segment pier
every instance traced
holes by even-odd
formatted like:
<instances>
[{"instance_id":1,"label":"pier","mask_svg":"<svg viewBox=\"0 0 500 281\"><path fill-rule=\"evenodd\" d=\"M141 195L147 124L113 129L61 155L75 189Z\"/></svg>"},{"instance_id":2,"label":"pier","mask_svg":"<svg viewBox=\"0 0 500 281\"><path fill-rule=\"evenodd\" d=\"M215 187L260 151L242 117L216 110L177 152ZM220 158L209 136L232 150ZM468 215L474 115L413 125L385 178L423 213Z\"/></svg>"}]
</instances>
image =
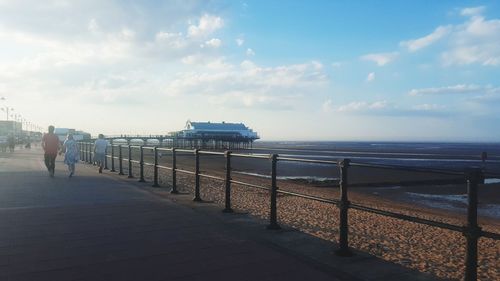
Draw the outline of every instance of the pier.
<instances>
[{"instance_id":1,"label":"pier","mask_svg":"<svg viewBox=\"0 0 500 281\"><path fill-rule=\"evenodd\" d=\"M118 136L107 136L106 139L113 144L134 144L133 142L142 141L143 144L147 144L154 141L159 146L170 148L174 148L191 149L195 148L204 149L215 149L220 150L229 149L233 149L237 150L242 149L251 149L253 146L254 139L238 136L217 135L205 136L200 135L192 136L166 135L120 135ZM135 145L139 145L136 142Z\"/></svg>"}]
</instances>

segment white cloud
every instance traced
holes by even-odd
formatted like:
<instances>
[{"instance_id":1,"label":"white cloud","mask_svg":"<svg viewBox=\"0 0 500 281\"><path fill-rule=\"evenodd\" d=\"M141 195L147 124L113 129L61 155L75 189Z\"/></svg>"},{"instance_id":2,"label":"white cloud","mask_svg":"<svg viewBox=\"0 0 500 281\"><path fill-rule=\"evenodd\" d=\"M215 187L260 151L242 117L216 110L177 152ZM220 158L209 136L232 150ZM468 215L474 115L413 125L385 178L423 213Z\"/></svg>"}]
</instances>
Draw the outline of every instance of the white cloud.
<instances>
[{"instance_id":1,"label":"white cloud","mask_svg":"<svg viewBox=\"0 0 500 281\"><path fill-rule=\"evenodd\" d=\"M222 42L220 39L214 38L205 42L205 45L210 47L217 48L221 46Z\"/></svg>"},{"instance_id":2,"label":"white cloud","mask_svg":"<svg viewBox=\"0 0 500 281\"><path fill-rule=\"evenodd\" d=\"M363 102L352 102L348 104L340 106L336 109L336 111L341 112L358 112L365 111L380 110L385 109L389 106L387 101L383 101L367 102L361 101Z\"/></svg>"},{"instance_id":3,"label":"white cloud","mask_svg":"<svg viewBox=\"0 0 500 281\"><path fill-rule=\"evenodd\" d=\"M338 68L342 66L342 63L340 62L334 62L330 65L334 68Z\"/></svg>"},{"instance_id":4,"label":"white cloud","mask_svg":"<svg viewBox=\"0 0 500 281\"><path fill-rule=\"evenodd\" d=\"M237 45L240 46L242 46L244 43L244 39L240 38L238 38L235 40Z\"/></svg>"},{"instance_id":5,"label":"white cloud","mask_svg":"<svg viewBox=\"0 0 500 281\"><path fill-rule=\"evenodd\" d=\"M392 52L390 53L379 53L367 54L360 57L361 60L371 61L375 62L378 66L383 66L393 61L397 58L399 54L396 52Z\"/></svg>"},{"instance_id":6,"label":"white cloud","mask_svg":"<svg viewBox=\"0 0 500 281\"><path fill-rule=\"evenodd\" d=\"M408 94L412 96L426 95L447 94L467 94L484 92L486 88L481 86L476 85L458 84L458 85L442 87L415 89L410 90Z\"/></svg>"},{"instance_id":7,"label":"white cloud","mask_svg":"<svg viewBox=\"0 0 500 281\"><path fill-rule=\"evenodd\" d=\"M462 24L439 26L431 33L423 37L400 42L400 46L405 48L410 52L417 52L437 42L441 42L444 49L440 53L441 62L445 66L477 64L487 66L496 66L500 65L500 19L487 19L481 14L485 11L485 7L475 7L465 8L460 11L461 15L468 19ZM376 57L372 56L364 59L371 59L375 61ZM379 59L379 65L385 61Z\"/></svg>"},{"instance_id":8,"label":"white cloud","mask_svg":"<svg viewBox=\"0 0 500 281\"><path fill-rule=\"evenodd\" d=\"M410 52L414 52L424 48L430 45L439 40L451 32L452 28L451 26L439 26L439 27L435 29L432 33L423 37L416 39L405 41L400 42L400 46L406 47Z\"/></svg>"},{"instance_id":9,"label":"white cloud","mask_svg":"<svg viewBox=\"0 0 500 281\"><path fill-rule=\"evenodd\" d=\"M323 64L321 62L315 61L311 61L311 63L315 69L319 71L323 69Z\"/></svg>"},{"instance_id":10,"label":"white cloud","mask_svg":"<svg viewBox=\"0 0 500 281\"><path fill-rule=\"evenodd\" d=\"M495 110L498 110L498 105L500 102L500 87L485 86L483 91L480 92L479 95L473 97L468 100L470 101L480 103L484 105L491 106L495 107Z\"/></svg>"},{"instance_id":11,"label":"white cloud","mask_svg":"<svg viewBox=\"0 0 500 281\"><path fill-rule=\"evenodd\" d=\"M188 29L188 36L191 37L204 37L208 36L217 30L223 27L224 23L223 19L220 17L212 15L206 14L199 19L199 21L198 25L190 25Z\"/></svg>"},{"instance_id":12,"label":"white cloud","mask_svg":"<svg viewBox=\"0 0 500 281\"><path fill-rule=\"evenodd\" d=\"M460 14L464 16L476 16L481 14L484 12L485 8L484 6L480 6L478 7L473 7L465 8L460 11Z\"/></svg>"},{"instance_id":13,"label":"white cloud","mask_svg":"<svg viewBox=\"0 0 500 281\"><path fill-rule=\"evenodd\" d=\"M153 45L150 47L155 48L159 48L165 50L165 48L170 48L178 50L186 48L191 43L183 36L182 32L163 32L161 31L155 34L155 41Z\"/></svg>"},{"instance_id":14,"label":"white cloud","mask_svg":"<svg viewBox=\"0 0 500 281\"><path fill-rule=\"evenodd\" d=\"M88 26L88 30L92 33L96 33L100 31L100 28L95 18L92 18L89 22Z\"/></svg>"},{"instance_id":15,"label":"white cloud","mask_svg":"<svg viewBox=\"0 0 500 281\"><path fill-rule=\"evenodd\" d=\"M291 103L303 98L308 97L324 90L328 81L318 62L311 62L303 64L273 67L261 67L250 61L246 60L238 66L233 66L225 63L225 69L215 72L206 71L202 69L194 72L188 72L180 74L166 86L165 92L171 96L200 95L206 97L219 104L229 102L231 97L239 99L230 103L246 107L270 108L274 107L285 108L291 108ZM289 103L284 101L290 99Z\"/></svg>"},{"instance_id":16,"label":"white cloud","mask_svg":"<svg viewBox=\"0 0 500 281\"><path fill-rule=\"evenodd\" d=\"M371 72L367 75L366 82L371 82L375 80L375 73L373 72Z\"/></svg>"},{"instance_id":17,"label":"white cloud","mask_svg":"<svg viewBox=\"0 0 500 281\"><path fill-rule=\"evenodd\" d=\"M496 66L500 65L500 19L493 19L489 20L481 15L485 7L469 8L462 10L462 15L466 16L470 16L469 20L463 24L456 27L451 37L450 48L441 54L441 58L444 65L448 66L455 65L459 65L478 64L488 66Z\"/></svg>"},{"instance_id":18,"label":"white cloud","mask_svg":"<svg viewBox=\"0 0 500 281\"><path fill-rule=\"evenodd\" d=\"M329 99L325 101L322 105L322 111L325 112L329 112L333 111L333 103L331 99Z\"/></svg>"},{"instance_id":19,"label":"white cloud","mask_svg":"<svg viewBox=\"0 0 500 281\"><path fill-rule=\"evenodd\" d=\"M255 52L250 48L249 47L246 51L246 55L249 56L254 56L255 54Z\"/></svg>"},{"instance_id":20,"label":"white cloud","mask_svg":"<svg viewBox=\"0 0 500 281\"><path fill-rule=\"evenodd\" d=\"M280 96L276 96L264 94L248 93L244 91L231 91L233 92L228 92L218 95L210 96L208 99L210 104L226 107L237 108L275 110L289 110L294 108L291 102L295 97Z\"/></svg>"},{"instance_id":21,"label":"white cloud","mask_svg":"<svg viewBox=\"0 0 500 281\"><path fill-rule=\"evenodd\" d=\"M133 40L135 38L136 34L137 33L133 30L128 28L123 28L119 34L120 37L125 40Z\"/></svg>"},{"instance_id":22,"label":"white cloud","mask_svg":"<svg viewBox=\"0 0 500 281\"><path fill-rule=\"evenodd\" d=\"M338 107L334 110L343 114L358 115L378 116L387 117L408 117L441 118L450 116L450 113L445 106L434 104L424 104L402 107L396 104L385 101L365 102L367 101L360 101L356 102L352 102Z\"/></svg>"},{"instance_id":23,"label":"white cloud","mask_svg":"<svg viewBox=\"0 0 500 281\"><path fill-rule=\"evenodd\" d=\"M417 105L413 106L413 109L419 111L435 111L442 110L446 109L446 107L441 105L433 104L419 104L421 105Z\"/></svg>"},{"instance_id":24,"label":"white cloud","mask_svg":"<svg viewBox=\"0 0 500 281\"><path fill-rule=\"evenodd\" d=\"M197 63L202 59L199 56L195 55L190 55L185 57L180 61L185 64L192 65Z\"/></svg>"}]
</instances>

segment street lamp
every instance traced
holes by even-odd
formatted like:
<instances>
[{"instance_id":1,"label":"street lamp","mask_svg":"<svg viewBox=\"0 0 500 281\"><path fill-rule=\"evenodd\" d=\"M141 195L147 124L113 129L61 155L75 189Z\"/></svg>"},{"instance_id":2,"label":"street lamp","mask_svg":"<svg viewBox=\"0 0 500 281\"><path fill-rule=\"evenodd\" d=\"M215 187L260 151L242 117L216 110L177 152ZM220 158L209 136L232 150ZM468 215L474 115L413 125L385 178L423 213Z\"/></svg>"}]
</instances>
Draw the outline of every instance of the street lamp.
<instances>
[{"instance_id":1,"label":"street lamp","mask_svg":"<svg viewBox=\"0 0 500 281\"><path fill-rule=\"evenodd\" d=\"M0 109L6 113L6 120L9 121L9 112L14 111L14 108L10 108L8 106L4 107L3 107Z\"/></svg>"},{"instance_id":2,"label":"street lamp","mask_svg":"<svg viewBox=\"0 0 500 281\"><path fill-rule=\"evenodd\" d=\"M14 109L10 107L6 106L2 106L1 108L0 106L0 109L6 113L6 119L8 122L9 118L9 113L10 111L14 111ZM0 101L4 102L7 99L4 97L2 97L1 96Z\"/></svg>"}]
</instances>

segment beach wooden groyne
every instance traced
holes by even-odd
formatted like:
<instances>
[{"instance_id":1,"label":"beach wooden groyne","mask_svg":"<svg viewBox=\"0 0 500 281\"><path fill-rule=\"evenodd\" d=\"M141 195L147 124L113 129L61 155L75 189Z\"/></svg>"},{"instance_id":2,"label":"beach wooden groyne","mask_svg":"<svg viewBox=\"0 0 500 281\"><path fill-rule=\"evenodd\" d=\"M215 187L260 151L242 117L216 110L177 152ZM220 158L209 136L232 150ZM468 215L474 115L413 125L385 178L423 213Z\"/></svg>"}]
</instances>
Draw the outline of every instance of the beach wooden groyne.
<instances>
[{"instance_id":1,"label":"beach wooden groyne","mask_svg":"<svg viewBox=\"0 0 500 281\"><path fill-rule=\"evenodd\" d=\"M124 162L128 167L128 177L133 178L133 164L139 165L139 182L145 182L144 167L152 167L153 171L152 179L153 187L159 187L159 171L169 171L171 178L171 193L177 194L177 173L187 174L195 178L194 194L193 201L202 201L200 194L201 185L200 178L207 178L223 182L225 189L224 212L233 212L231 201L232 185L239 185L267 191L269 195L269 223L267 228L271 230L281 229L278 219L278 194L293 196L337 206L339 210L338 243L335 253L340 256L351 256L352 252L349 246L349 210L356 210L439 228L461 233L466 238L465 270L463 274L464 280L477 280L478 254L478 239L484 237L500 241L500 234L483 230L478 223L478 185L483 183L485 176L500 178L500 175L488 174L487 176L481 168L472 167L460 172L443 169L432 169L384 165L376 165L364 163L354 162L349 159L341 159L337 161L313 160L289 157L282 157L277 154L263 155L258 155L235 153L230 150L223 152L193 149L166 148L154 146L111 145L107 154L105 168L124 176ZM454 176L454 183L457 177L461 177L467 188L467 223L463 225L457 225L375 208L361 204L356 204L349 201L349 171L351 167L357 167L433 173ZM340 196L336 199L330 199L278 189L277 175L277 165L279 161L286 161L325 164L338 168L340 173L340 180L339 184ZM270 185L266 186L232 179L232 162L234 158L265 159L269 160L270 178ZM224 177L202 172L200 165L200 158L209 155L224 158L225 162ZM194 156L193 164L194 170L181 169L177 167L177 156L182 153ZM81 159L88 163L93 163L92 142L80 142ZM159 165L159 154L171 156L171 163L167 165ZM144 157L145 153L152 154L152 162L147 162Z\"/></svg>"}]
</instances>

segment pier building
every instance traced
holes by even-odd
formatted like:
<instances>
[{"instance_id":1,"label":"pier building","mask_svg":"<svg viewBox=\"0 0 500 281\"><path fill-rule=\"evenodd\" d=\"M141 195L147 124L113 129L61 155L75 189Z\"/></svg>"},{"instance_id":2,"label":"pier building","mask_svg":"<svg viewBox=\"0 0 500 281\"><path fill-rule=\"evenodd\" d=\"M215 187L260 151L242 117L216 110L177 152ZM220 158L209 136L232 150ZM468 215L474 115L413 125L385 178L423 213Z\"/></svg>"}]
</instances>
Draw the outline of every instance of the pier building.
<instances>
[{"instance_id":1,"label":"pier building","mask_svg":"<svg viewBox=\"0 0 500 281\"><path fill-rule=\"evenodd\" d=\"M78 141L83 140L90 140L92 136L88 133L82 131L78 131L74 129L68 128L55 128L54 132L58 137L61 142L63 142L66 138L68 134L73 134L74 139Z\"/></svg>"},{"instance_id":2,"label":"pier building","mask_svg":"<svg viewBox=\"0 0 500 281\"><path fill-rule=\"evenodd\" d=\"M193 122L188 119L184 129L178 132L170 133L173 137L170 145L177 147L182 146L189 146L199 148L232 149L249 148L255 140L259 139L259 135L250 128L242 123L230 123L223 121L219 123L207 121L208 122Z\"/></svg>"}]
</instances>

